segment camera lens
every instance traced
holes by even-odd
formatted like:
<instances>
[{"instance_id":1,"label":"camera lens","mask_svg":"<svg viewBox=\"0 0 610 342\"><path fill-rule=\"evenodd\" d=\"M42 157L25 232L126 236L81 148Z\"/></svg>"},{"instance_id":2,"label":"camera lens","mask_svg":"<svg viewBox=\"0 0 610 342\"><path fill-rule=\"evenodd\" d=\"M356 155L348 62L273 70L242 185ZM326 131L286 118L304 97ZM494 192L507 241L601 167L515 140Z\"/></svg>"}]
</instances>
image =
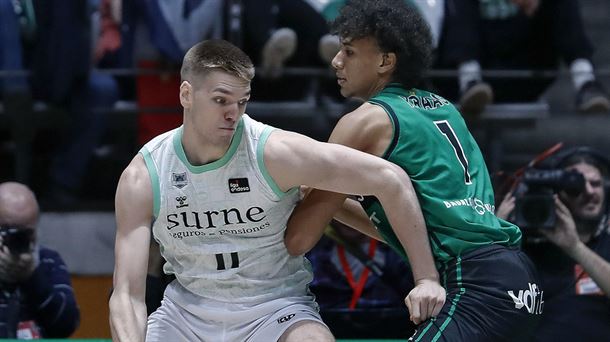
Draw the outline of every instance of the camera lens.
<instances>
[{"instance_id":1,"label":"camera lens","mask_svg":"<svg viewBox=\"0 0 610 342\"><path fill-rule=\"evenodd\" d=\"M24 253L30 252L31 248L31 243L33 240L33 230L25 227L10 226L8 227L2 227L0 230L0 235L2 238L2 244L8 248L11 254L18 255Z\"/></svg>"},{"instance_id":2,"label":"camera lens","mask_svg":"<svg viewBox=\"0 0 610 342\"><path fill-rule=\"evenodd\" d=\"M523 207L523 217L527 223L528 222L530 226L539 227L549 220L552 215L552 210L554 210L554 206L549 206L548 200L546 198L538 197L530 197L524 200Z\"/></svg>"}]
</instances>

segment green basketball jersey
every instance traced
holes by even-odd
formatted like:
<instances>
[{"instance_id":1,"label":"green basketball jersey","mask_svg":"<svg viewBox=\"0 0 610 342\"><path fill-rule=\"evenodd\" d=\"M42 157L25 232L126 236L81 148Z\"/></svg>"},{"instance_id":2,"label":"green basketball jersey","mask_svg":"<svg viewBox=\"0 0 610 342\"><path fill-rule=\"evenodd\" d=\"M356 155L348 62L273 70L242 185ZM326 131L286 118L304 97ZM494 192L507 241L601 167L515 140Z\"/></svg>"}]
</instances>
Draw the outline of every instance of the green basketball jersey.
<instances>
[{"instance_id":1,"label":"green basketball jersey","mask_svg":"<svg viewBox=\"0 0 610 342\"><path fill-rule=\"evenodd\" d=\"M417 89L408 90L397 84L391 84L368 101L382 107L391 119L394 130L393 139L382 157L400 166L408 173L416 190L426 223L433 253L437 262L443 263L478 247L493 244L512 246L520 243L521 233L518 227L495 216L494 194L487 168L479 148L460 114L450 102L435 94ZM387 243L406 257L405 252L393 231L379 203L375 198L368 197L363 200L363 206Z\"/></svg>"}]
</instances>

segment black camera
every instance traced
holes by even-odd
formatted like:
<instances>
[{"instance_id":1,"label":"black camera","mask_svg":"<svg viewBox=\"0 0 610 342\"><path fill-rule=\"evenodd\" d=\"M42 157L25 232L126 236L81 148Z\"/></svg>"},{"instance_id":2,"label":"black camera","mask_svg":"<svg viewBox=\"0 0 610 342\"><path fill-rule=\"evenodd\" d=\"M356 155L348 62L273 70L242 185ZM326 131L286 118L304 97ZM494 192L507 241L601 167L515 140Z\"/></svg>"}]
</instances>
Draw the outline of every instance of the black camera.
<instances>
[{"instance_id":1,"label":"black camera","mask_svg":"<svg viewBox=\"0 0 610 342\"><path fill-rule=\"evenodd\" d=\"M578 196L585 188L586 183L583 175L576 171L568 171L560 169L538 169L530 168L525 171L521 182L515 193L515 216L514 223L518 225L522 230L543 229L552 229L556 222L555 205L553 195L561 191L565 192L569 196Z\"/></svg>"},{"instance_id":2,"label":"black camera","mask_svg":"<svg viewBox=\"0 0 610 342\"><path fill-rule=\"evenodd\" d=\"M16 226L0 226L0 236L2 240L2 245L7 247L11 254L18 255L23 253L27 253L31 251L31 243L33 242L34 232L33 230L28 228Z\"/></svg>"}]
</instances>

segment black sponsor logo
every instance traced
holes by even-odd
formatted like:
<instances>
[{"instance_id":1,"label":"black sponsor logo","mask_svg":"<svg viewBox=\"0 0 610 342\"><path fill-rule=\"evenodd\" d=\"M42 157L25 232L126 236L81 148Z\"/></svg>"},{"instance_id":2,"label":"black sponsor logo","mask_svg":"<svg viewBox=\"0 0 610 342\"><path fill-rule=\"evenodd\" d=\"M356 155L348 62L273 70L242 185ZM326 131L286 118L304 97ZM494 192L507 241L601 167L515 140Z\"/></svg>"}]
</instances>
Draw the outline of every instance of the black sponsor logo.
<instances>
[{"instance_id":1,"label":"black sponsor logo","mask_svg":"<svg viewBox=\"0 0 610 342\"><path fill-rule=\"evenodd\" d=\"M247 178L233 178L228 180L229 189L230 193L235 193L250 192L249 182Z\"/></svg>"},{"instance_id":2,"label":"black sponsor logo","mask_svg":"<svg viewBox=\"0 0 610 342\"><path fill-rule=\"evenodd\" d=\"M281 317L282 318L277 319L278 324L281 324L287 322L292 319L295 315L296 314L289 314L289 315Z\"/></svg>"},{"instance_id":3,"label":"black sponsor logo","mask_svg":"<svg viewBox=\"0 0 610 342\"><path fill-rule=\"evenodd\" d=\"M177 227L181 227L201 229L205 229L222 227L223 228L227 226L250 223L258 223L267 217L263 208L255 206L241 210L238 208L227 208L219 210L211 210L198 212L196 211L184 211L168 214L166 217L168 224L166 228L170 230Z\"/></svg>"}]
</instances>

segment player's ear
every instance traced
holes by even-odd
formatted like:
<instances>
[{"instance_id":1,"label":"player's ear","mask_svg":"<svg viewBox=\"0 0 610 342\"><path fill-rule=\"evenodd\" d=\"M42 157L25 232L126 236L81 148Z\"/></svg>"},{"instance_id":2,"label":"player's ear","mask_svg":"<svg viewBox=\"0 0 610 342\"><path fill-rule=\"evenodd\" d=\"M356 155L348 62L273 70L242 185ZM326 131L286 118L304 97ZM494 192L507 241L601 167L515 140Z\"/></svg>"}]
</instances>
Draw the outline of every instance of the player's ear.
<instances>
[{"instance_id":1,"label":"player's ear","mask_svg":"<svg viewBox=\"0 0 610 342\"><path fill-rule=\"evenodd\" d=\"M392 52L387 52L389 53L382 53L381 56L379 67L381 73L385 73L390 71L394 69L396 65L397 61L396 54Z\"/></svg>"},{"instance_id":2,"label":"player's ear","mask_svg":"<svg viewBox=\"0 0 610 342\"><path fill-rule=\"evenodd\" d=\"M193 88L191 84L186 80L181 83L179 90L179 94L180 102L183 108L188 109L190 109L192 105L193 97Z\"/></svg>"}]
</instances>

